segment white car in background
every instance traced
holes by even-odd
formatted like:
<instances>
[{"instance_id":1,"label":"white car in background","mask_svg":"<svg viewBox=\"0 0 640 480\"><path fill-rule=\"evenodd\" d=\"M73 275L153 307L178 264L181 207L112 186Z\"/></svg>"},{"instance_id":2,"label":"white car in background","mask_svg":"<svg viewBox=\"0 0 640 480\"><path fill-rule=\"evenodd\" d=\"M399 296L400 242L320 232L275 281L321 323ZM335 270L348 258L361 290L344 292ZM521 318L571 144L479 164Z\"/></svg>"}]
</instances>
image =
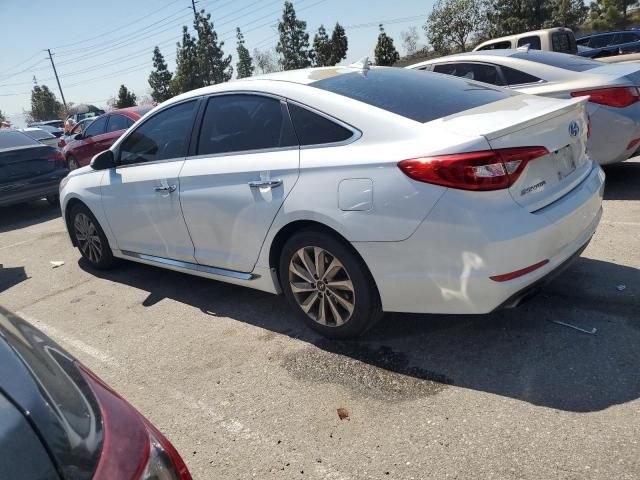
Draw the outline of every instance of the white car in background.
<instances>
[{"instance_id":1,"label":"white car in background","mask_svg":"<svg viewBox=\"0 0 640 480\"><path fill-rule=\"evenodd\" d=\"M591 136L588 142L589 155L602 165L620 162L634 156L640 147L640 72L640 65L622 64L609 65L598 61L570 55L524 49L526 50L501 50L482 52L474 52L443 57L412 65L407 68L458 76L495 85L511 88L523 93L559 98L588 97L589 101L587 108L590 121Z\"/></svg>"},{"instance_id":2,"label":"white car in background","mask_svg":"<svg viewBox=\"0 0 640 480\"><path fill-rule=\"evenodd\" d=\"M194 90L167 101L146 114L108 150L93 157L91 165L71 172L61 185L61 207L72 240L90 266L109 268L117 257L284 295L308 325L327 336L344 338L361 334L385 311L433 313L486 313L500 307L515 306L586 247L600 220L604 173L586 154L586 99L559 100L527 95L458 78L393 68L369 68L365 63L359 68L320 68L278 73Z\"/></svg>"}]
</instances>

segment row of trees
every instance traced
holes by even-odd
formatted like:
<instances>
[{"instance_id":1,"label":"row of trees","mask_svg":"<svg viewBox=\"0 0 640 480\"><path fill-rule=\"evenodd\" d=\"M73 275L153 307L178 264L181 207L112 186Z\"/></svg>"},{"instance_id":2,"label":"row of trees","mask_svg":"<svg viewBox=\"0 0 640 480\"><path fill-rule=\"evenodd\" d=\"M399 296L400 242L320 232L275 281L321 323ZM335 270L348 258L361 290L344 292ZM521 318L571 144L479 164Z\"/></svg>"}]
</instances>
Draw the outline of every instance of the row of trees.
<instances>
[{"instance_id":1,"label":"row of trees","mask_svg":"<svg viewBox=\"0 0 640 480\"><path fill-rule=\"evenodd\" d=\"M583 0L438 0L423 27L429 42L437 54L446 54L457 51L466 51L471 46L483 40L544 28L563 26L574 29L603 30L626 27L629 22L627 8L637 0L595 0L587 7Z\"/></svg>"},{"instance_id":2,"label":"row of trees","mask_svg":"<svg viewBox=\"0 0 640 480\"><path fill-rule=\"evenodd\" d=\"M298 18L292 3L287 0L284 4L283 14L278 24L279 40L275 50L278 57L268 51L253 50L253 56L245 45L244 37L240 29L236 29L237 42L236 46L237 60L235 71L238 78L250 77L255 73L269 73L274 71L304 68L312 66L334 66L347 57L348 41L344 28L337 22L330 35L325 27L321 24L311 43L306 22ZM224 55L224 42L219 40L210 15L202 10L195 15L194 25L195 35L191 35L187 27L183 26L182 41L177 44L176 69L174 73L170 72L164 57L157 45L153 52L153 71L149 74L148 82L151 88L151 96L154 101L161 102L175 95L197 88L228 81L232 78L234 70L231 55ZM391 65L399 59L399 54L395 48L392 38L386 35L381 24L375 54L376 65Z\"/></svg>"}]
</instances>

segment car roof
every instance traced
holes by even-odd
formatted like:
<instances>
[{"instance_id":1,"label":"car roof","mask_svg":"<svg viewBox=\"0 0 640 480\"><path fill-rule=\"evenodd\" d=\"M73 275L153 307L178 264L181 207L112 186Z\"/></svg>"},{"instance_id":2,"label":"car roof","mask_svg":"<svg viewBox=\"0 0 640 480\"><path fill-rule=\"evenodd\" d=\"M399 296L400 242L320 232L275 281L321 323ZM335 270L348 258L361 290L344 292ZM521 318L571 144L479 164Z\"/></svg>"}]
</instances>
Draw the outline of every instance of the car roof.
<instances>
[{"instance_id":1,"label":"car roof","mask_svg":"<svg viewBox=\"0 0 640 480\"><path fill-rule=\"evenodd\" d=\"M131 118L136 119L140 118L143 114L139 110L148 110L153 107L149 105L138 105L136 106L130 107L113 110L99 116L103 116L115 114L122 114ZM89 117L94 119L98 117Z\"/></svg>"}]
</instances>

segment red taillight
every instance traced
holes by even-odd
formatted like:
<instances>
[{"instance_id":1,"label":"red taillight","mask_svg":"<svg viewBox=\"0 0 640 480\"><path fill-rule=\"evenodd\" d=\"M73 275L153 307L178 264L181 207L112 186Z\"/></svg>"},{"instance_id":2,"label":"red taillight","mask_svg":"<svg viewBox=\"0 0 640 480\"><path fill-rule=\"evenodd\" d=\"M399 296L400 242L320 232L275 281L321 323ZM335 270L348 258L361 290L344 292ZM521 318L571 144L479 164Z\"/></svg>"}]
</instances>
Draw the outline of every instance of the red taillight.
<instances>
[{"instance_id":1,"label":"red taillight","mask_svg":"<svg viewBox=\"0 0 640 480\"><path fill-rule=\"evenodd\" d=\"M616 87L590 90L574 92L570 93L572 97L590 96L589 101L598 104L621 108L629 106L639 101L640 101L640 91L637 87L633 86L631 87Z\"/></svg>"},{"instance_id":2,"label":"red taillight","mask_svg":"<svg viewBox=\"0 0 640 480\"><path fill-rule=\"evenodd\" d=\"M66 145L66 140L65 142L64 138L61 138L58 143L58 147L60 148L64 148Z\"/></svg>"},{"instance_id":3,"label":"red taillight","mask_svg":"<svg viewBox=\"0 0 640 480\"><path fill-rule=\"evenodd\" d=\"M79 365L81 372L95 395L101 410L103 425L103 444L100 459L92 480L109 480L123 478L138 480L164 479L171 480L192 480L190 473L180 456L168 440L135 409L90 371L83 366Z\"/></svg>"},{"instance_id":4,"label":"red taillight","mask_svg":"<svg viewBox=\"0 0 640 480\"><path fill-rule=\"evenodd\" d=\"M636 147L640 142L640 138L637 138L629 142L626 149L629 150Z\"/></svg>"},{"instance_id":5,"label":"red taillight","mask_svg":"<svg viewBox=\"0 0 640 480\"><path fill-rule=\"evenodd\" d=\"M523 276L536 270L540 268L549 263L549 260L544 260L528 267L512 272L506 274L491 276L490 279L497 282L505 282Z\"/></svg>"},{"instance_id":6,"label":"red taillight","mask_svg":"<svg viewBox=\"0 0 640 480\"><path fill-rule=\"evenodd\" d=\"M455 154L425 157L401 161L397 165L407 176L418 181L459 189L479 191L498 190L510 187L519 177L528 162L548 154L548 150L544 147L521 147Z\"/></svg>"}]
</instances>

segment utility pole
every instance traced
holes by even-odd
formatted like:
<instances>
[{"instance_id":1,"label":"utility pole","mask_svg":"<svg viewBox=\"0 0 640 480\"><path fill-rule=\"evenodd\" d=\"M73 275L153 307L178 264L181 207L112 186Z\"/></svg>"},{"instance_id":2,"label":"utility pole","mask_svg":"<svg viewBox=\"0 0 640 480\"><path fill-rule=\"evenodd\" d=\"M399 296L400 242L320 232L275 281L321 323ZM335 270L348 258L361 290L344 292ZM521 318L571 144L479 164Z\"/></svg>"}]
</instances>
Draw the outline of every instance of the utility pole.
<instances>
[{"instance_id":1,"label":"utility pole","mask_svg":"<svg viewBox=\"0 0 640 480\"><path fill-rule=\"evenodd\" d=\"M196 0L191 0L192 2L192 6L194 14L194 18L195 17L197 16L196 5Z\"/></svg>"},{"instance_id":2,"label":"utility pole","mask_svg":"<svg viewBox=\"0 0 640 480\"><path fill-rule=\"evenodd\" d=\"M68 112L67 107L66 101L62 90L58 75L55 66L50 49L47 49L53 69L59 89L61 95L65 110L65 112Z\"/></svg>"}]
</instances>

